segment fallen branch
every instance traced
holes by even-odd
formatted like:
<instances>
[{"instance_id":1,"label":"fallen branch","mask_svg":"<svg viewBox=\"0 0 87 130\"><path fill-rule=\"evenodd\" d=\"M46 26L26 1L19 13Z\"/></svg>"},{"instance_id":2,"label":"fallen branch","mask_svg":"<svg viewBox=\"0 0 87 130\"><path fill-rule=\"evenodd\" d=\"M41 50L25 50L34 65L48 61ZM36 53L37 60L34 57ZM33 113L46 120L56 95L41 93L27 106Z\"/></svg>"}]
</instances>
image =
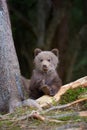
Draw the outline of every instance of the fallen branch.
<instances>
[{"instance_id":1,"label":"fallen branch","mask_svg":"<svg viewBox=\"0 0 87 130\"><path fill-rule=\"evenodd\" d=\"M15 120L16 122L28 119L30 118L31 119L36 119L42 121L48 122L61 123L66 121L55 120L57 119L52 119L47 117L43 117L39 112L35 111L30 114L23 116L20 117Z\"/></svg>"},{"instance_id":2,"label":"fallen branch","mask_svg":"<svg viewBox=\"0 0 87 130\"><path fill-rule=\"evenodd\" d=\"M37 111L33 112L30 114L23 116L20 117L14 120L11 121L19 122L17 121L21 121L31 118L29 119L35 118L33 119L38 119L38 120L52 122L59 123L66 122L64 121L58 120L59 117L60 118L67 117L78 116L83 117L87 117L87 111L76 112L63 114L58 115L54 116L50 116L42 117L44 116L40 115L40 112L39 114ZM55 119L53 118L57 118L57 119Z\"/></svg>"},{"instance_id":3,"label":"fallen branch","mask_svg":"<svg viewBox=\"0 0 87 130\"><path fill-rule=\"evenodd\" d=\"M15 121L19 122L17 121L20 121L31 118L37 119L43 121L46 119L38 113L40 112L34 111L30 114L28 114L20 117L15 120Z\"/></svg>"},{"instance_id":4,"label":"fallen branch","mask_svg":"<svg viewBox=\"0 0 87 130\"><path fill-rule=\"evenodd\" d=\"M45 110L44 113L46 113L50 111L55 110L64 109L73 105L80 102L87 100L87 98L82 98L84 99L80 99L70 103L63 105L58 106L54 106L50 108Z\"/></svg>"},{"instance_id":5,"label":"fallen branch","mask_svg":"<svg viewBox=\"0 0 87 130\"><path fill-rule=\"evenodd\" d=\"M8 114L8 116L1 115L0 118L0 120L8 120L12 122L16 122L24 120L31 118L37 119L43 121L46 119L44 117L40 115L40 113L36 111L32 111L32 113L30 114L26 114L28 115L21 116L18 118L16 117L10 118Z\"/></svg>"},{"instance_id":6,"label":"fallen branch","mask_svg":"<svg viewBox=\"0 0 87 130\"><path fill-rule=\"evenodd\" d=\"M52 119L47 117L43 117L38 111L32 111L32 112L26 115L26 114L22 116L18 117L13 116L15 117L12 118L8 116L12 113L4 115L0 115L0 121L2 121L7 120L14 123L15 124L18 122L23 121L27 119L36 119L42 121L48 122L61 123L66 121L55 120L57 119Z\"/></svg>"},{"instance_id":7,"label":"fallen branch","mask_svg":"<svg viewBox=\"0 0 87 130\"><path fill-rule=\"evenodd\" d=\"M70 112L63 114L65 113L53 116L46 116L49 118L58 119L66 117L71 117L76 116L83 117L87 117L87 111L82 111L78 112L72 112L68 113Z\"/></svg>"},{"instance_id":8,"label":"fallen branch","mask_svg":"<svg viewBox=\"0 0 87 130\"><path fill-rule=\"evenodd\" d=\"M61 86L61 87L57 94L53 97L52 97L45 95L36 100L40 105L42 108L47 107L52 104L53 101L58 102L63 94L67 91L67 90L72 88L72 89L76 88L80 86L85 87L87 87L87 76L86 76L82 78L80 78L80 79L70 83L63 86Z\"/></svg>"},{"instance_id":9,"label":"fallen branch","mask_svg":"<svg viewBox=\"0 0 87 130\"><path fill-rule=\"evenodd\" d=\"M45 119L45 121L57 123L63 123L67 121L63 121L55 119Z\"/></svg>"}]
</instances>

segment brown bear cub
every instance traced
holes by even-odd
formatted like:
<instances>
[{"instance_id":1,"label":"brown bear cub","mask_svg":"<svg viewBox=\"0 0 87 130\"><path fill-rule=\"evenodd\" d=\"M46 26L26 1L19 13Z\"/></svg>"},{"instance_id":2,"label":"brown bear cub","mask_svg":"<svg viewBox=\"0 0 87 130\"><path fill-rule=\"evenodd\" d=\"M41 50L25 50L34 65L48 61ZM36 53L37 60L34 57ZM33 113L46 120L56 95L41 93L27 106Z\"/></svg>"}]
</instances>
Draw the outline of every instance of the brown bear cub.
<instances>
[{"instance_id":1,"label":"brown bear cub","mask_svg":"<svg viewBox=\"0 0 87 130\"><path fill-rule=\"evenodd\" d=\"M34 60L35 70L34 68L32 76L31 78L29 90L30 92L29 97L33 99L36 99L42 96L43 95L48 95L53 96L57 93L60 88L62 84L61 79L60 79L58 74L56 70L57 66L59 62L58 57L58 49L54 49L51 51L42 51L42 50L37 48L36 50L35 48L34 55L35 56Z\"/></svg>"}]
</instances>

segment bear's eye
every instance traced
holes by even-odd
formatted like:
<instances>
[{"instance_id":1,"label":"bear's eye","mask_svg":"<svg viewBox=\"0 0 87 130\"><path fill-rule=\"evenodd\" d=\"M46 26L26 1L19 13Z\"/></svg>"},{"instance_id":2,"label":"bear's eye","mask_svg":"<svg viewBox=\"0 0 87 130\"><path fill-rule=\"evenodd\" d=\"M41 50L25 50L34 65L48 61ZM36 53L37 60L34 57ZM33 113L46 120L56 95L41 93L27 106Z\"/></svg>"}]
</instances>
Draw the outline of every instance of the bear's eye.
<instances>
[{"instance_id":1,"label":"bear's eye","mask_svg":"<svg viewBox=\"0 0 87 130\"><path fill-rule=\"evenodd\" d=\"M44 61L42 60L44 59L40 59L40 62Z\"/></svg>"},{"instance_id":2,"label":"bear's eye","mask_svg":"<svg viewBox=\"0 0 87 130\"><path fill-rule=\"evenodd\" d=\"M47 60L50 62L50 59Z\"/></svg>"}]
</instances>

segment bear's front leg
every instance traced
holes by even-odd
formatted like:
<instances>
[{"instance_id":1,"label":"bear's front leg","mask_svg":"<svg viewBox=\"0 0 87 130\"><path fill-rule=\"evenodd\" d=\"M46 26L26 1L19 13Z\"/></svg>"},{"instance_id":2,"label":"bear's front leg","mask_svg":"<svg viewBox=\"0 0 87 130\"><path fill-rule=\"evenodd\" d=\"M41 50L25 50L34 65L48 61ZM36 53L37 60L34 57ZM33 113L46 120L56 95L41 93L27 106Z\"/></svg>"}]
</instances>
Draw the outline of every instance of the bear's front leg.
<instances>
[{"instance_id":1,"label":"bear's front leg","mask_svg":"<svg viewBox=\"0 0 87 130\"><path fill-rule=\"evenodd\" d=\"M44 94L49 95L50 95L50 90L48 85L43 85L45 86L41 86L40 90L41 89L42 92L43 90Z\"/></svg>"},{"instance_id":2,"label":"bear's front leg","mask_svg":"<svg viewBox=\"0 0 87 130\"><path fill-rule=\"evenodd\" d=\"M49 86L45 84L45 80L42 80L42 84L40 90L44 92L44 94L52 96L54 95L50 87L51 86Z\"/></svg>"}]
</instances>

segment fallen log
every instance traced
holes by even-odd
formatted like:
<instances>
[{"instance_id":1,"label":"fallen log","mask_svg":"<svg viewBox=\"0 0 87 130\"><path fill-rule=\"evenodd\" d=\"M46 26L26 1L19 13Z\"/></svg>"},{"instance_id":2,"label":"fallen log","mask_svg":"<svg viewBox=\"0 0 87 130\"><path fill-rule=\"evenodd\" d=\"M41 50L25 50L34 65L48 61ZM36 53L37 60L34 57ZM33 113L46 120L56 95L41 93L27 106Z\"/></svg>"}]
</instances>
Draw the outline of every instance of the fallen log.
<instances>
[{"instance_id":1,"label":"fallen log","mask_svg":"<svg viewBox=\"0 0 87 130\"><path fill-rule=\"evenodd\" d=\"M58 92L55 96L51 97L52 96L45 95L41 97L36 100L40 105L42 108L46 108L52 105L53 102L58 102L63 94L69 89L73 89L79 87L79 86L82 87L87 87L87 76L84 77L79 79L75 81L65 85L61 86L60 90Z\"/></svg>"}]
</instances>

